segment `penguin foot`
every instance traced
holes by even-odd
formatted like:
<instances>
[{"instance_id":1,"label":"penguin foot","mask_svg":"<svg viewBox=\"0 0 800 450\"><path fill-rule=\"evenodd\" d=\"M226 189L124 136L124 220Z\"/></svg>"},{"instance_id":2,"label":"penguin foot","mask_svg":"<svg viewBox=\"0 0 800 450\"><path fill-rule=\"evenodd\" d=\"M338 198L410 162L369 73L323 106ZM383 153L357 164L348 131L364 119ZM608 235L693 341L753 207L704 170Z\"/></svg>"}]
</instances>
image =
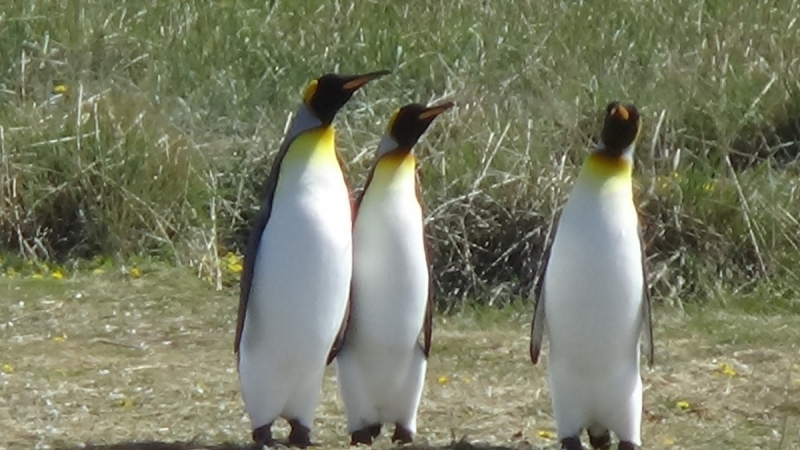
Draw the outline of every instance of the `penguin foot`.
<instances>
[{"instance_id":1,"label":"penguin foot","mask_svg":"<svg viewBox=\"0 0 800 450\"><path fill-rule=\"evenodd\" d=\"M271 428L272 424L271 422L267 424L253 430L252 434L252 438L254 442L253 448L260 450L265 446L269 447L274 446L274 441L272 436Z\"/></svg>"},{"instance_id":2,"label":"penguin foot","mask_svg":"<svg viewBox=\"0 0 800 450\"><path fill-rule=\"evenodd\" d=\"M380 433L381 429L381 423L377 423L375 424L369 425L361 429L357 430L351 434L351 438L350 445L355 446L361 444L368 445L372 445L373 439L377 437Z\"/></svg>"},{"instance_id":3,"label":"penguin foot","mask_svg":"<svg viewBox=\"0 0 800 450\"><path fill-rule=\"evenodd\" d=\"M618 445L618 450L636 450L637 446L631 442L627 441L620 441Z\"/></svg>"},{"instance_id":4,"label":"penguin foot","mask_svg":"<svg viewBox=\"0 0 800 450\"><path fill-rule=\"evenodd\" d=\"M399 424L395 424L395 430L392 437L392 442L402 444L410 444L413 440L413 434L409 429L398 423Z\"/></svg>"},{"instance_id":5,"label":"penguin foot","mask_svg":"<svg viewBox=\"0 0 800 450\"><path fill-rule=\"evenodd\" d=\"M609 450L611 446L611 438L610 434L608 430L603 430L601 433L593 434L591 429L588 430L589 438L590 443L593 449L598 450Z\"/></svg>"},{"instance_id":6,"label":"penguin foot","mask_svg":"<svg viewBox=\"0 0 800 450\"><path fill-rule=\"evenodd\" d=\"M585 450L581 443L580 438L576 436L577 437L571 437L565 438L561 440L561 446L563 450Z\"/></svg>"},{"instance_id":7,"label":"penguin foot","mask_svg":"<svg viewBox=\"0 0 800 450\"><path fill-rule=\"evenodd\" d=\"M382 425L380 423L376 423L366 427L367 430L373 439L379 436L381 432Z\"/></svg>"},{"instance_id":8,"label":"penguin foot","mask_svg":"<svg viewBox=\"0 0 800 450\"><path fill-rule=\"evenodd\" d=\"M287 445L304 449L312 445L310 438L310 428L303 425L296 419L288 420L291 427Z\"/></svg>"}]
</instances>

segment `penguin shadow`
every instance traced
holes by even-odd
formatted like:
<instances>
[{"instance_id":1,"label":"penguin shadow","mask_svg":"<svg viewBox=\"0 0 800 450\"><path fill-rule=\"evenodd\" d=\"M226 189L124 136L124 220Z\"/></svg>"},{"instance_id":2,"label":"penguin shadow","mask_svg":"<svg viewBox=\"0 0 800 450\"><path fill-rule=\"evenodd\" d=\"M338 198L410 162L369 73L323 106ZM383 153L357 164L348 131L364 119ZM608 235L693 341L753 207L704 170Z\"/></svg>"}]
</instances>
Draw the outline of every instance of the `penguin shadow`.
<instances>
[{"instance_id":1,"label":"penguin shadow","mask_svg":"<svg viewBox=\"0 0 800 450\"><path fill-rule=\"evenodd\" d=\"M233 444L231 443L215 444L203 444L195 442L174 442L144 441L138 442L130 441L107 444L74 444L67 446L58 446L55 450L252 450L252 445Z\"/></svg>"},{"instance_id":2,"label":"penguin shadow","mask_svg":"<svg viewBox=\"0 0 800 450\"><path fill-rule=\"evenodd\" d=\"M54 450L252 450L252 445L226 443L220 444L203 444L195 442L171 442L149 441L138 442L131 441L108 444L74 444L66 446L58 446ZM540 449L524 441L510 444L496 444L481 442L469 442L461 440L440 445L430 444L414 444L394 447L390 450L537 450ZM359 446L352 449L369 449L371 447ZM289 448L278 444L277 449L285 449Z\"/></svg>"},{"instance_id":3,"label":"penguin shadow","mask_svg":"<svg viewBox=\"0 0 800 450\"><path fill-rule=\"evenodd\" d=\"M541 450L541 449L524 440L505 444L499 444L484 442L470 442L464 439L458 441L454 440L447 444L440 445L422 444L413 444L402 446L393 447L392 450Z\"/></svg>"}]
</instances>

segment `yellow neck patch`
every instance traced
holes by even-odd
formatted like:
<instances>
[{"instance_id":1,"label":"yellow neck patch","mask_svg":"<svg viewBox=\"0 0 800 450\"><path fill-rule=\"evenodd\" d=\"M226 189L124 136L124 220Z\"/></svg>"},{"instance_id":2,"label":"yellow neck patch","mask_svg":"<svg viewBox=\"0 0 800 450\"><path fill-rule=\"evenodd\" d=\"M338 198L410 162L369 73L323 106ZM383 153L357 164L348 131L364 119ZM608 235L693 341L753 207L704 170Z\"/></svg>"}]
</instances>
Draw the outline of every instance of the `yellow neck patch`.
<instances>
[{"instance_id":1,"label":"yellow neck patch","mask_svg":"<svg viewBox=\"0 0 800 450\"><path fill-rule=\"evenodd\" d=\"M409 183L413 186L416 181L415 175L416 161L414 155L410 152L393 151L381 157L377 162L371 183L377 183L384 186L398 185L402 184Z\"/></svg>"},{"instance_id":2,"label":"yellow neck patch","mask_svg":"<svg viewBox=\"0 0 800 450\"><path fill-rule=\"evenodd\" d=\"M590 154L583 164L583 172L597 178L617 178L619 177L632 178L632 164L627 158L610 156L599 152L595 152Z\"/></svg>"},{"instance_id":3,"label":"yellow neck patch","mask_svg":"<svg viewBox=\"0 0 800 450\"><path fill-rule=\"evenodd\" d=\"M335 132L332 126L323 126L303 132L294 139L284 157L282 164L305 164L311 166L316 166L334 164L338 165L338 161L335 146Z\"/></svg>"},{"instance_id":4,"label":"yellow neck patch","mask_svg":"<svg viewBox=\"0 0 800 450\"><path fill-rule=\"evenodd\" d=\"M598 152L594 152L589 155L585 161L578 180L582 180L592 185L596 185L601 190L613 189L616 187L624 187L631 188L632 184L632 163L628 158L611 156Z\"/></svg>"}]
</instances>

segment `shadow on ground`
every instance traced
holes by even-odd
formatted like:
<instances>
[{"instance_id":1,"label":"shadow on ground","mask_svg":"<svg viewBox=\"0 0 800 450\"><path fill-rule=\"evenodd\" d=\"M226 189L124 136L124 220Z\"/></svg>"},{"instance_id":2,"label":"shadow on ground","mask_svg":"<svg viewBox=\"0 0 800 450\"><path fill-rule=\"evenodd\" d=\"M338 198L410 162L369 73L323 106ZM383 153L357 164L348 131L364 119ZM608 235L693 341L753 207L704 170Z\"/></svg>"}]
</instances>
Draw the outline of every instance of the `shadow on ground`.
<instances>
[{"instance_id":1,"label":"shadow on ground","mask_svg":"<svg viewBox=\"0 0 800 450\"><path fill-rule=\"evenodd\" d=\"M75 444L56 447L56 450L252 450L253 446L238 444L206 444L195 442L157 442L124 442L109 444ZM397 450L512 450L537 450L529 443L524 441L508 445L498 445L487 443L471 443L462 440L443 445L416 445L397 447ZM277 448L283 449L289 447L279 446Z\"/></svg>"}]
</instances>

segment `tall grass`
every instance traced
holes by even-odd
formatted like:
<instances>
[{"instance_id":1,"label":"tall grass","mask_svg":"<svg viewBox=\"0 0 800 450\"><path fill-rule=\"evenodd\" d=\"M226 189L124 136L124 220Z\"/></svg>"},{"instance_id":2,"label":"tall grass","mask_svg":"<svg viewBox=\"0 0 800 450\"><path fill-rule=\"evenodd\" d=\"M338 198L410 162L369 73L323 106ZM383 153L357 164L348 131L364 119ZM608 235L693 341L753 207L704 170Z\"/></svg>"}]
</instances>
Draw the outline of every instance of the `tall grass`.
<instances>
[{"instance_id":1,"label":"tall grass","mask_svg":"<svg viewBox=\"0 0 800 450\"><path fill-rule=\"evenodd\" d=\"M408 101L456 100L457 109L437 121L419 146L438 297L446 307L468 298L494 304L524 295L532 284L552 215L564 201L586 149L599 130L602 109L612 98L635 102L643 113L645 129L637 153L636 180L656 296L670 302L732 300L800 311L800 190L798 154L800 150L800 1L790 0L742 2L715 0L433 2L196 0L183 1L6 0L0 10L0 250L32 258L64 260L102 255L149 255L213 274L212 261L225 251L240 249L258 205L257 195L304 83L327 71L356 72L389 68L393 75L370 84L337 116L338 141L353 185L360 186L389 112Z\"/></svg>"}]
</instances>

